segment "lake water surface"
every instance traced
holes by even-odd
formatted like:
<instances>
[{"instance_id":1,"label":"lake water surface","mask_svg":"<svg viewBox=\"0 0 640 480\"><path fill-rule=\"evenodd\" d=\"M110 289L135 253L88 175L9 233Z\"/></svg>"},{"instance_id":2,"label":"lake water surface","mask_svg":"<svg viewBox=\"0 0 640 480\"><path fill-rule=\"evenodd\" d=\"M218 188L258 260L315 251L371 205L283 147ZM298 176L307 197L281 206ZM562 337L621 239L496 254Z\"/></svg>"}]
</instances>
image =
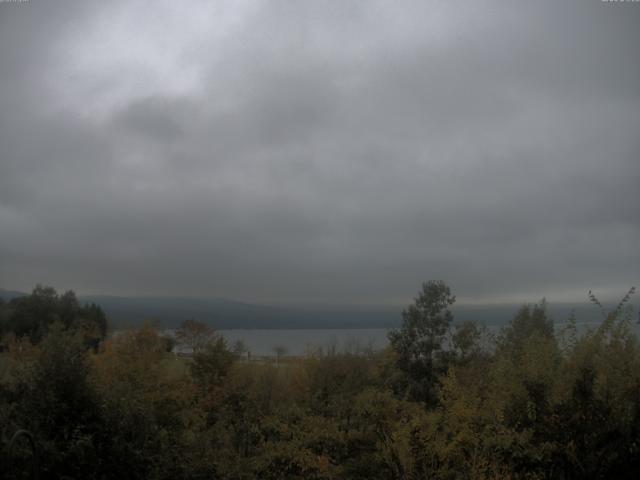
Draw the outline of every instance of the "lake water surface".
<instances>
[{"instance_id":1,"label":"lake water surface","mask_svg":"<svg viewBox=\"0 0 640 480\"><path fill-rule=\"evenodd\" d=\"M274 355L274 347L284 347L287 355L303 355L321 349L335 348L338 352L347 349L351 351L369 348L377 350L384 348L388 344L387 335L388 329L378 328L371 329L301 329L257 330L253 329L243 330L219 330L231 348L238 339L243 342L253 356L265 356Z\"/></svg>"},{"instance_id":2,"label":"lake water surface","mask_svg":"<svg viewBox=\"0 0 640 480\"><path fill-rule=\"evenodd\" d=\"M334 349L339 352L346 350L352 352L368 349L380 350L388 345L387 335L390 329L382 328L372 328L368 329L236 329L218 330L227 340L230 349L238 339L243 342L253 356L270 356L275 355L275 347L284 347L285 355L302 355L315 352L319 349ZM579 334L596 329L601 322L578 322L577 327ZM501 326L495 325L487 325L488 334L495 336L499 333ZM567 326L566 322L556 322L554 326L557 334L561 336L561 331ZM637 335L640 335L640 325L636 323L630 325Z\"/></svg>"}]
</instances>

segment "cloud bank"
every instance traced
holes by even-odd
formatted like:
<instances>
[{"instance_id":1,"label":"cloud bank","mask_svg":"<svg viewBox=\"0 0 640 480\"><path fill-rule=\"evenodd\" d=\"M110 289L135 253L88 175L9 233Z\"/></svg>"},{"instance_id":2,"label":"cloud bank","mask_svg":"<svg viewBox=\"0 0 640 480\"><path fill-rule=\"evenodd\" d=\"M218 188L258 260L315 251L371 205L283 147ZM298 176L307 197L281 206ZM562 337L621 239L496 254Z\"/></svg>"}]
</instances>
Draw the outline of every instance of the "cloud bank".
<instances>
[{"instance_id":1,"label":"cloud bank","mask_svg":"<svg viewBox=\"0 0 640 480\"><path fill-rule=\"evenodd\" d=\"M288 1L170 2L44 2L0 4L0 286L27 289L37 282L88 292L227 297L258 302L379 303L407 302L425 279L444 278L464 300L494 301L583 298L589 288L616 295L638 281L640 270L640 29L640 5L599 2L457 2L292 2Z\"/></svg>"}]
</instances>

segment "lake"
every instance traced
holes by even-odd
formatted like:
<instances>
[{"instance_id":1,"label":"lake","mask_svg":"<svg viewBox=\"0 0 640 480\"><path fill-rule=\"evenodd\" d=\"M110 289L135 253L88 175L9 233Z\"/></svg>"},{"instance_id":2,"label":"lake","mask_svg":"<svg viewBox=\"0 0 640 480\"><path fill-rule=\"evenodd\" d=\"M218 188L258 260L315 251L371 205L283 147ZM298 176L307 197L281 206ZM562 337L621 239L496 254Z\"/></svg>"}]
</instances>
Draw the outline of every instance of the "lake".
<instances>
[{"instance_id":1,"label":"lake","mask_svg":"<svg viewBox=\"0 0 640 480\"><path fill-rule=\"evenodd\" d=\"M223 329L217 330L226 340L230 349L238 341L242 341L252 356L275 356L275 347L283 347L286 355L299 356L317 352L320 348L324 351L331 349L338 352L348 351L355 352L371 349L380 350L388 346L388 336L389 328L362 328L360 329ZM589 321L576 323L579 335L589 330L594 330L600 325L602 321ZM491 337L495 337L504 325L485 325ZM567 321L554 322L554 327L557 334L561 335L562 330L567 326ZM631 326L636 335L640 335L640 325L634 321ZM174 329L168 329L163 332L170 335L174 334Z\"/></svg>"},{"instance_id":2,"label":"lake","mask_svg":"<svg viewBox=\"0 0 640 480\"><path fill-rule=\"evenodd\" d=\"M338 351L355 351L370 348L377 350L383 349L388 343L387 335L390 329L384 328L371 328L367 329L223 329L219 331L226 339L231 349L237 340L242 340L253 356L270 356L275 355L274 348L278 346L284 347L287 355L303 355L321 349L334 348ZM601 322L577 322L578 334L598 328ZM486 325L489 334L497 335L502 326L498 325ZM567 322L557 322L553 325L558 335L567 326ZM640 335L640 326L636 323L631 325L636 335Z\"/></svg>"},{"instance_id":3,"label":"lake","mask_svg":"<svg viewBox=\"0 0 640 480\"><path fill-rule=\"evenodd\" d=\"M302 355L319 349L335 348L339 351L372 348L377 350L383 348L388 344L387 335L388 329L380 328L370 329L294 329L260 330L255 329L219 330L227 341L230 349L238 339L243 342L253 356L267 356L274 355L274 347L279 346L284 347L287 355Z\"/></svg>"}]
</instances>

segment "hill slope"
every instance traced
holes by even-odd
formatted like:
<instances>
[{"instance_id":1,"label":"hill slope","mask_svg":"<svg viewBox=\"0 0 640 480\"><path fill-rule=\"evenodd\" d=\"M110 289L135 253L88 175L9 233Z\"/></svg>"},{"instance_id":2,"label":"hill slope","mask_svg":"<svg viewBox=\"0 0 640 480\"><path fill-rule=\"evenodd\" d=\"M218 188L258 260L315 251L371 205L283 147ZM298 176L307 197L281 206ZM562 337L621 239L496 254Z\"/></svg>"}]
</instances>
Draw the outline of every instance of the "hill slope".
<instances>
[{"instance_id":1,"label":"hill slope","mask_svg":"<svg viewBox=\"0 0 640 480\"><path fill-rule=\"evenodd\" d=\"M259 305L223 299L206 299L175 297L127 297L103 295L78 296L82 302L94 302L103 308L113 328L119 328L137 326L148 320L167 328L175 327L184 319L195 319L219 329L292 329L323 328L329 329L344 328L394 328L400 326L402 307L346 307L342 306L326 307L290 307ZM455 305L453 309L456 321L472 320L487 325L505 325L513 316L520 305ZM548 304L550 315L557 322L564 323L574 309L579 322L599 322L601 318L597 309L585 302L580 304ZM25 295L23 292L0 289L0 297L6 300Z\"/></svg>"}]
</instances>

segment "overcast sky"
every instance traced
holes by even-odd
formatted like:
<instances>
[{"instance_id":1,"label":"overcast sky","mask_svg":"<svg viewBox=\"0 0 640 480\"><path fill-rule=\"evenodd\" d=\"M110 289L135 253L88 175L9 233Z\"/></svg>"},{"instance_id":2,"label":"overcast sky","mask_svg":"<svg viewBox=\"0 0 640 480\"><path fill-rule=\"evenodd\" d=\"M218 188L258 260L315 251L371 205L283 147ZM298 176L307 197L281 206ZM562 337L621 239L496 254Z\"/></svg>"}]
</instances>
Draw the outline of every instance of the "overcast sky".
<instances>
[{"instance_id":1,"label":"overcast sky","mask_svg":"<svg viewBox=\"0 0 640 480\"><path fill-rule=\"evenodd\" d=\"M620 296L640 279L640 4L582 1L255 1L33 1L0 4L0 287L27 290L38 282L86 293L210 296L269 303L298 302L375 304L407 303L425 279L445 279L463 301L582 300L588 290Z\"/></svg>"}]
</instances>

